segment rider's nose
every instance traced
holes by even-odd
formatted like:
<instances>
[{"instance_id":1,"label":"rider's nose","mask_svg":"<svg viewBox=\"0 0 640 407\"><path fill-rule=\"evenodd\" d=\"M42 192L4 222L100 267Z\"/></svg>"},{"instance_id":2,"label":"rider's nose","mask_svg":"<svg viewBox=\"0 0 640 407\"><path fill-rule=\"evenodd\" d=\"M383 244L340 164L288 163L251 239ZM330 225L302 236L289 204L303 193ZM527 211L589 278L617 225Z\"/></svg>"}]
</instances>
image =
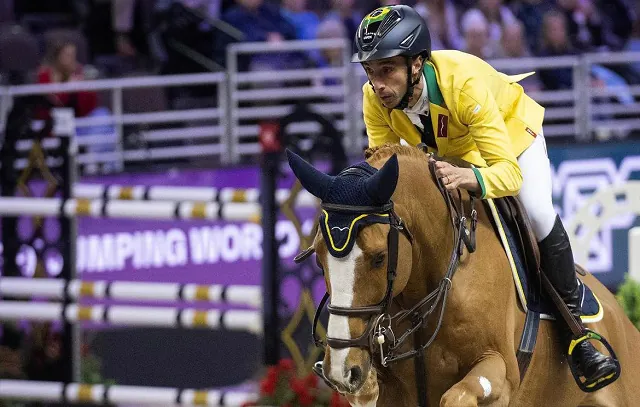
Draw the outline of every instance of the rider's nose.
<instances>
[{"instance_id":1,"label":"rider's nose","mask_svg":"<svg viewBox=\"0 0 640 407\"><path fill-rule=\"evenodd\" d=\"M356 389L361 386L363 377L361 367L355 366L348 370L345 377L347 383L352 389Z\"/></svg>"},{"instance_id":2,"label":"rider's nose","mask_svg":"<svg viewBox=\"0 0 640 407\"><path fill-rule=\"evenodd\" d=\"M386 88L384 82L380 81L372 81L372 83L374 87L376 92L385 90Z\"/></svg>"}]
</instances>

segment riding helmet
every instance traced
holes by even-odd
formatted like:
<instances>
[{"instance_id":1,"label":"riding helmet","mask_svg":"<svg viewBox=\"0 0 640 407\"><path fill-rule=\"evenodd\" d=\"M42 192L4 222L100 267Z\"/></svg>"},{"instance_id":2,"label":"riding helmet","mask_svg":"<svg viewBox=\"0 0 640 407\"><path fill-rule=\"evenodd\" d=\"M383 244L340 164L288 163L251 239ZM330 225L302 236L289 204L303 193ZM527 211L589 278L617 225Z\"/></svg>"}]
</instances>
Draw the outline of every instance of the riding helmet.
<instances>
[{"instance_id":1,"label":"riding helmet","mask_svg":"<svg viewBox=\"0 0 640 407\"><path fill-rule=\"evenodd\" d=\"M378 8L366 16L360 24L356 33L352 62L363 62L388 58L400 55L412 57L422 54L428 59L431 52L431 40L426 21L411 7L404 5L398 5Z\"/></svg>"},{"instance_id":2,"label":"riding helmet","mask_svg":"<svg viewBox=\"0 0 640 407\"><path fill-rule=\"evenodd\" d=\"M403 5L379 7L365 17L358 28L355 39L354 53L352 57L352 62L364 62L400 56L404 56L406 60L407 80L407 88L399 103L392 108L400 110L407 108L414 91L414 87L419 83L420 77L412 81L412 60L419 55L423 56L425 60L429 59L431 54L431 37L426 22L413 8ZM374 85L369 81L370 86L376 91Z\"/></svg>"}]
</instances>

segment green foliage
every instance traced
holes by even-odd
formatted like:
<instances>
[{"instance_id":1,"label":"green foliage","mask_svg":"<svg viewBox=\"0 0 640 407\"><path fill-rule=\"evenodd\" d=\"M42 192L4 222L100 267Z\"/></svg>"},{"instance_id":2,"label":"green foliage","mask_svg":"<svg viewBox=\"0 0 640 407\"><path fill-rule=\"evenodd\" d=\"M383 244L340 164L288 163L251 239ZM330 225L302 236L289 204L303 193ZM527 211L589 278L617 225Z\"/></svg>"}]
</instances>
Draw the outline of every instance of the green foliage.
<instances>
[{"instance_id":1,"label":"green foliage","mask_svg":"<svg viewBox=\"0 0 640 407\"><path fill-rule=\"evenodd\" d=\"M616 297L618 301L621 305L625 313L634 325L640 330L640 282L633 280L627 276L625 280L618 290Z\"/></svg>"}]
</instances>

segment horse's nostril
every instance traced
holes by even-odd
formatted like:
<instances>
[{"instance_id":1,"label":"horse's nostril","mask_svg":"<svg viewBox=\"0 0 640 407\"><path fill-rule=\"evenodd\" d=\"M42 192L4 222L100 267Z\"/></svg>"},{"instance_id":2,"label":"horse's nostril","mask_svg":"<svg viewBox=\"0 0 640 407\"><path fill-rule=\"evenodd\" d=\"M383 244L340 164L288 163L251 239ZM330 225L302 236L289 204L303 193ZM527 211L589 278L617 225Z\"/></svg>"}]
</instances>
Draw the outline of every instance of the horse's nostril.
<instances>
[{"instance_id":1,"label":"horse's nostril","mask_svg":"<svg viewBox=\"0 0 640 407\"><path fill-rule=\"evenodd\" d=\"M349 385L353 387L354 387L358 386L361 382L362 378L362 372L361 368L356 366L357 367L353 367L348 371L347 380Z\"/></svg>"}]
</instances>

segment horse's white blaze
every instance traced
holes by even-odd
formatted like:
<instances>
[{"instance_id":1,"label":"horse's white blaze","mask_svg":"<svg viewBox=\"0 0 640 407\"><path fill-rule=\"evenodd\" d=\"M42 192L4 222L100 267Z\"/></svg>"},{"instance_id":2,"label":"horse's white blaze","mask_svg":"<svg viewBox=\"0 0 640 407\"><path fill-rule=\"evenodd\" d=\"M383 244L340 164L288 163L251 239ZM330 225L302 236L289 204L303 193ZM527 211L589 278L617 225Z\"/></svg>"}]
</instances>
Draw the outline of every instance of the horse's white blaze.
<instances>
[{"instance_id":1,"label":"horse's white blaze","mask_svg":"<svg viewBox=\"0 0 640 407\"><path fill-rule=\"evenodd\" d=\"M349 254L342 258L336 258L330 255L328 257L327 264L331 289L331 305L342 307L352 307L354 298L355 278L355 271L356 259L363 253L356 243ZM342 349L330 349L330 369L329 376L333 381L337 381L341 383L345 380L345 370L346 360L349 352L349 348ZM329 317L327 335L334 338L343 339L351 339L348 320L346 316L331 315Z\"/></svg>"}]
</instances>

